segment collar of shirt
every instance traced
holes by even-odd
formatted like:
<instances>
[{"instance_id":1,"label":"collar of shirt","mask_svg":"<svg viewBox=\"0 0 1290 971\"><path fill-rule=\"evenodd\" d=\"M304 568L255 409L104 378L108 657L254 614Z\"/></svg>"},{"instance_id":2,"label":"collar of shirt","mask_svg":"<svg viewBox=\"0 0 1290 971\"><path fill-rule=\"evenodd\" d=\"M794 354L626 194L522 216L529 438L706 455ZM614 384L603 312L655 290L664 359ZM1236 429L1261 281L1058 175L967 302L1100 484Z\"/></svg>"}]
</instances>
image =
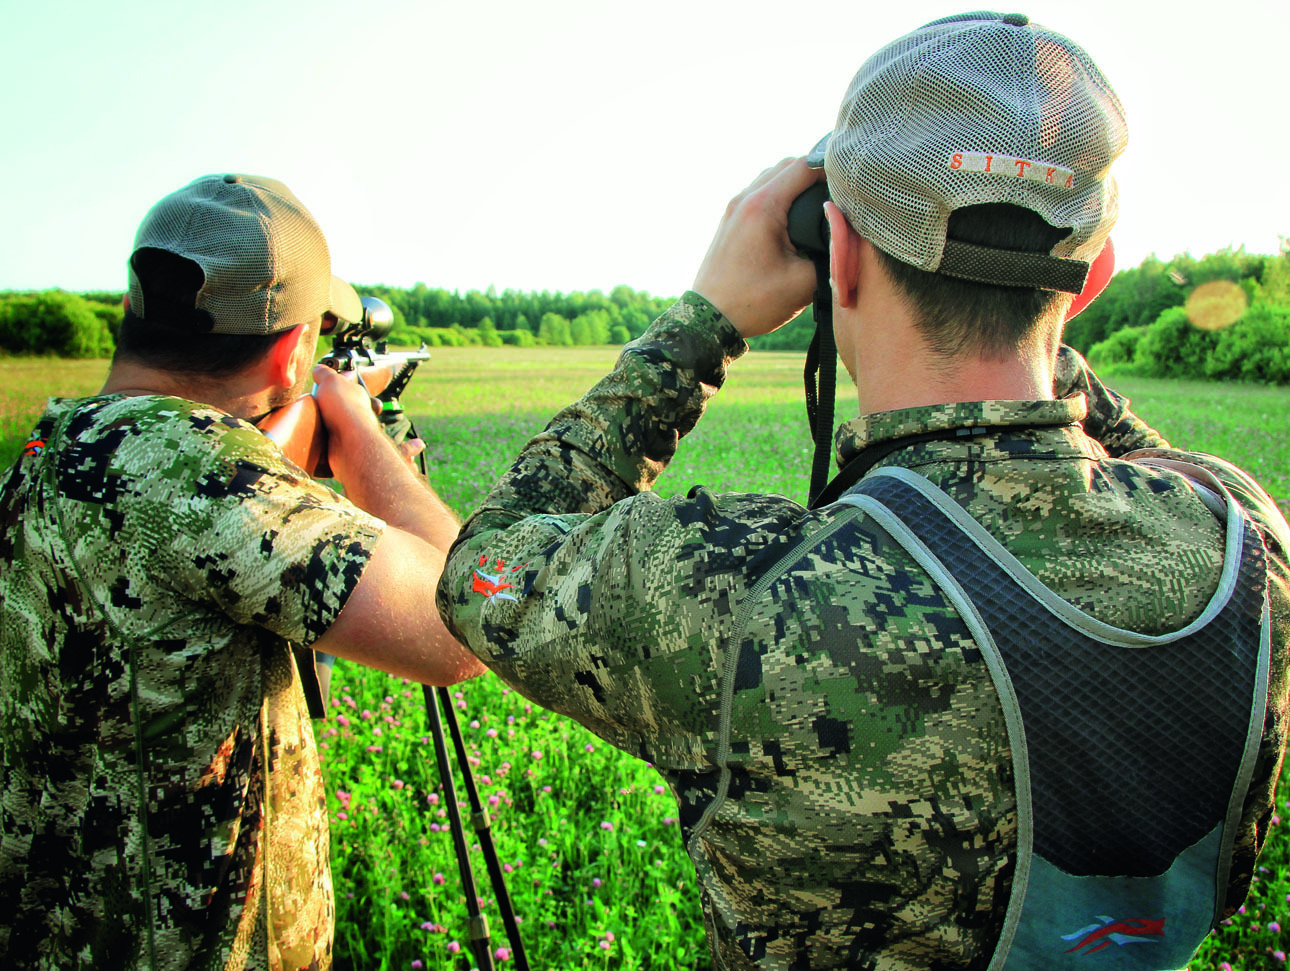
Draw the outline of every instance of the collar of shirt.
<instances>
[{"instance_id":1,"label":"collar of shirt","mask_svg":"<svg viewBox=\"0 0 1290 971\"><path fill-rule=\"evenodd\" d=\"M965 435L921 443L918 448L927 452L926 460L945 461L987 457L990 451L1000 451L1000 458L1016 456L1019 452L1034 457L1105 459L1106 453L1097 442L1085 435L1079 424L1087 417L1087 401L1081 392L1062 399L1031 401L984 401L922 406L864 415L840 425L834 437L838 466L844 466L868 447L915 435L962 429ZM900 449L879 464L906 464L906 449ZM974 435L966 430L979 429Z\"/></svg>"}]
</instances>

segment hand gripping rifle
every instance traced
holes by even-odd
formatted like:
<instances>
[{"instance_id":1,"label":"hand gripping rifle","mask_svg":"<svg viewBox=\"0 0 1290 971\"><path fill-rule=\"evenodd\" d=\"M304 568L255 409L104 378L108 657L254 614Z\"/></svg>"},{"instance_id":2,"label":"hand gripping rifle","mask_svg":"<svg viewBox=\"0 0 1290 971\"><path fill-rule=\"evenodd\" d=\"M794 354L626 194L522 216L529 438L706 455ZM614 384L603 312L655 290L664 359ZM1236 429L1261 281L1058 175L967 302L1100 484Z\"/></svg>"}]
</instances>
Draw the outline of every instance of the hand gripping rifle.
<instances>
[{"instance_id":1,"label":"hand gripping rifle","mask_svg":"<svg viewBox=\"0 0 1290 971\"><path fill-rule=\"evenodd\" d=\"M445 737L444 722L447 726L471 807L471 819L486 865L511 947L511 957L518 971L528 971L527 961L492 835L489 815L479 796L448 688L423 685L423 692L469 916L469 939L478 969L492 971L494 964L487 922L481 911ZM387 433L397 444L416 432L398 400L420 362L431 357L423 344L417 352L388 352L385 341L394 323L391 308L378 298L362 296L363 316L360 322L324 321L323 335L332 337L332 349L319 361L341 372L356 371L358 380L372 395L373 407ZM282 448L285 455L316 478L331 476L326 453L326 431L311 393L274 412L260 422L259 427ZM428 474L423 455L417 459L422 475Z\"/></svg>"},{"instance_id":2,"label":"hand gripping rifle","mask_svg":"<svg viewBox=\"0 0 1290 971\"><path fill-rule=\"evenodd\" d=\"M420 362L431 357L423 344L416 352L389 352L385 340L393 325L393 314L388 305L377 297L361 297L363 308L362 320L352 323L325 317L321 334L332 339L332 348L319 362L339 372L356 372L359 383L372 395L373 407L389 435L398 443L406 437L411 427L398 400ZM273 412L259 423L260 429L278 444L286 456L314 477L327 478L331 475L326 453L327 437L312 392Z\"/></svg>"}]
</instances>

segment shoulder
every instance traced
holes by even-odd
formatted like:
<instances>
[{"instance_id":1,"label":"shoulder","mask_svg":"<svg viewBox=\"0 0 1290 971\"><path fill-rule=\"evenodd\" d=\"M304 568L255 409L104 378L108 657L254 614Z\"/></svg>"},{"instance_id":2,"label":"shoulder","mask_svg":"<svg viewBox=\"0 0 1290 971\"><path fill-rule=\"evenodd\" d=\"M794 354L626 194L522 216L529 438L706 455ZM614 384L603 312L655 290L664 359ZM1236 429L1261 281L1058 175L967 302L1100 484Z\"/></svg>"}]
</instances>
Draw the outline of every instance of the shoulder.
<instances>
[{"instance_id":1,"label":"shoulder","mask_svg":"<svg viewBox=\"0 0 1290 971\"><path fill-rule=\"evenodd\" d=\"M132 492L157 496L191 494L201 499L242 498L262 489L314 485L302 471L285 459L278 447L249 422L202 403L161 395L131 396L110 395L78 402L57 445L61 479L106 480L132 485Z\"/></svg>"},{"instance_id":2,"label":"shoulder","mask_svg":"<svg viewBox=\"0 0 1290 971\"><path fill-rule=\"evenodd\" d=\"M1232 495L1257 526L1272 550L1284 559L1290 552L1290 528L1280 507L1253 477L1233 463L1214 455L1169 448L1147 448L1130 453L1124 457L1139 467L1148 466L1158 475L1184 474L1205 484L1204 473L1208 473ZM1189 466L1203 470L1202 475L1190 474L1182 467Z\"/></svg>"}]
</instances>

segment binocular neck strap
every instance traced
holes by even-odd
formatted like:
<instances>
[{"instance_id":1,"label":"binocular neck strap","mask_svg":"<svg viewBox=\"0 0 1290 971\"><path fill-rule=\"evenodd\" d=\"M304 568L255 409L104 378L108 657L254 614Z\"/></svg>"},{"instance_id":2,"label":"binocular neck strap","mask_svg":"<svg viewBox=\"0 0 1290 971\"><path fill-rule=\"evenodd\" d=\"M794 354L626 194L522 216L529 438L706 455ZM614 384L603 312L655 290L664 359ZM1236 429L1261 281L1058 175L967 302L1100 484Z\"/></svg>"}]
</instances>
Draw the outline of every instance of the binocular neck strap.
<instances>
[{"instance_id":1,"label":"binocular neck strap","mask_svg":"<svg viewBox=\"0 0 1290 971\"><path fill-rule=\"evenodd\" d=\"M836 389L837 353L832 322L832 297L827 253L812 256L816 271L816 287L813 297L813 312L816 328L806 355L804 378L808 425L811 431L814 448L807 506L814 507L816 499L828 481L833 455L833 431Z\"/></svg>"}]
</instances>

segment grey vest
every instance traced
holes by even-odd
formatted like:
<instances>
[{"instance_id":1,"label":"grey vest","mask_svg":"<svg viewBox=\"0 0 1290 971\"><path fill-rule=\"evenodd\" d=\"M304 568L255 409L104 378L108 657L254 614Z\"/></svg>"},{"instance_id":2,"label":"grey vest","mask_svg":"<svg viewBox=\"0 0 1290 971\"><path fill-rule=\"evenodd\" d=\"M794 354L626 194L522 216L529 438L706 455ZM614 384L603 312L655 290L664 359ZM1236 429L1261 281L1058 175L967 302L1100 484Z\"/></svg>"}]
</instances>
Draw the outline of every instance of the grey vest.
<instances>
[{"instance_id":1,"label":"grey vest","mask_svg":"<svg viewBox=\"0 0 1290 971\"><path fill-rule=\"evenodd\" d=\"M1266 556L1260 536L1238 505L1212 477L1197 492L1226 526L1224 569L1218 590L1200 617L1179 632L1149 637L1103 624L1057 597L949 497L925 479L905 469L885 468L872 473L839 500L863 509L917 560L955 605L980 647L1003 704L1014 768L1019 821L1018 854L1009 907L989 971L1182 969L1218 919L1225 899L1233 844L1262 732L1268 686L1269 637Z\"/></svg>"}]
</instances>

